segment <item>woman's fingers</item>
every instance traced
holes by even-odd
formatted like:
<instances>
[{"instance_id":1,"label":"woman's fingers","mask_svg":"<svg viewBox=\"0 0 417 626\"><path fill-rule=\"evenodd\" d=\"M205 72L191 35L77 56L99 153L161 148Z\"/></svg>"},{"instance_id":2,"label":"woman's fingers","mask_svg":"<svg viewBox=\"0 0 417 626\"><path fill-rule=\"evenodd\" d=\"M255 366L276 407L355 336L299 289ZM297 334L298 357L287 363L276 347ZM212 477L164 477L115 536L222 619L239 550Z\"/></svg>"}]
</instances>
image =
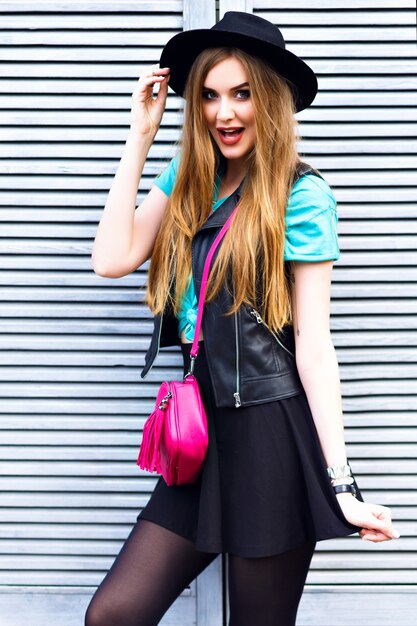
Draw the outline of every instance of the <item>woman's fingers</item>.
<instances>
[{"instance_id":1,"label":"woman's fingers","mask_svg":"<svg viewBox=\"0 0 417 626\"><path fill-rule=\"evenodd\" d=\"M152 69L150 74L145 74L144 79L147 81L157 81L155 82L161 81L166 78L169 74L170 70L170 68L160 68L156 66L152 66Z\"/></svg>"},{"instance_id":2,"label":"woman's fingers","mask_svg":"<svg viewBox=\"0 0 417 626\"><path fill-rule=\"evenodd\" d=\"M389 508L380 505L368 504L369 515L370 514L364 522L363 529L365 532L361 537L374 541L379 541L387 539L399 538L400 535L398 531L394 529L391 520L391 512Z\"/></svg>"},{"instance_id":3,"label":"woman's fingers","mask_svg":"<svg viewBox=\"0 0 417 626\"><path fill-rule=\"evenodd\" d=\"M161 81L156 99L157 103L162 102L166 99L168 91L169 75L169 73L165 75L163 80Z\"/></svg>"},{"instance_id":4,"label":"woman's fingers","mask_svg":"<svg viewBox=\"0 0 417 626\"><path fill-rule=\"evenodd\" d=\"M376 542L400 537L400 533L394 528L391 519L391 511L389 507L360 501L350 496L346 498L340 496L339 503L342 510L347 520L360 528L359 533L362 539Z\"/></svg>"},{"instance_id":5,"label":"woman's fingers","mask_svg":"<svg viewBox=\"0 0 417 626\"><path fill-rule=\"evenodd\" d=\"M386 534L371 528L363 528L359 533L362 539L367 541L378 542L383 541L387 541L392 539L392 537L386 535Z\"/></svg>"},{"instance_id":6,"label":"woman's fingers","mask_svg":"<svg viewBox=\"0 0 417 626\"><path fill-rule=\"evenodd\" d=\"M388 536L382 532L371 529L365 529L359 534L361 534L361 538L364 540L375 542L386 541L388 541L392 539L392 537Z\"/></svg>"},{"instance_id":7,"label":"woman's fingers","mask_svg":"<svg viewBox=\"0 0 417 626\"><path fill-rule=\"evenodd\" d=\"M158 68L154 65L151 70L149 70L145 73L139 77L138 82L136 88L137 94L145 90L147 93L151 87L152 89L154 84L162 84L168 80L165 80L169 74L169 68ZM145 94L148 95L148 93Z\"/></svg>"},{"instance_id":8,"label":"woman's fingers","mask_svg":"<svg viewBox=\"0 0 417 626\"><path fill-rule=\"evenodd\" d=\"M156 64L146 69L139 78L132 95L131 127L134 127L137 132L144 133L155 133L159 128L164 110L167 96L169 76L170 68L160 68ZM153 89L156 84L160 85L155 98Z\"/></svg>"}]
</instances>

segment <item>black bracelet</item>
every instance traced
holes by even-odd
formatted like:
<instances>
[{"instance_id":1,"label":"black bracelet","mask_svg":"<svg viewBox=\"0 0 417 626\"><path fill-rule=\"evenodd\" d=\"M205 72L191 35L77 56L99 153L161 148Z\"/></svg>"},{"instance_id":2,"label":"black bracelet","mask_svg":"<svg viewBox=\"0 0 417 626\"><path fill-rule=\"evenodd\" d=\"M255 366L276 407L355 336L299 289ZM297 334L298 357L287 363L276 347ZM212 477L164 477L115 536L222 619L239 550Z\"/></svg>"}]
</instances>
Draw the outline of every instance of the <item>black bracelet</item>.
<instances>
[{"instance_id":1,"label":"black bracelet","mask_svg":"<svg viewBox=\"0 0 417 626\"><path fill-rule=\"evenodd\" d=\"M334 486L333 487L335 494L344 492L348 492L352 493L353 496L356 497L356 490L353 483L351 484L342 484Z\"/></svg>"}]
</instances>

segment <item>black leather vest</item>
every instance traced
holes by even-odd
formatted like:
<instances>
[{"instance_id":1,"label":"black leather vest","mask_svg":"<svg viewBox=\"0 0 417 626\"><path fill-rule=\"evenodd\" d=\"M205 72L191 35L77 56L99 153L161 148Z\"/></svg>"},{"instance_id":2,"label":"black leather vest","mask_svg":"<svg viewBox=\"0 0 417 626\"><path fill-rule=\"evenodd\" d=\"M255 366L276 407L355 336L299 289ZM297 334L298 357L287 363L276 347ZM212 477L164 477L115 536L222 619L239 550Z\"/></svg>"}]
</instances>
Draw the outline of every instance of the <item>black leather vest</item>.
<instances>
[{"instance_id":1,"label":"black leather vest","mask_svg":"<svg viewBox=\"0 0 417 626\"><path fill-rule=\"evenodd\" d=\"M243 304L233 316L226 317L224 313L231 307L231 298L226 288L222 288L215 301L205 304L202 323L205 349L209 371L211 376L216 406L221 407L239 407L259 404L299 394L304 392L296 367L293 325L286 325L279 336L271 331L263 321L257 308ZM240 197L243 180L239 187L206 221L195 234L192 241L192 272L197 301L199 296L204 263L211 245L223 225L234 209ZM154 329L150 345L145 357L145 365L141 373L141 378L146 377L158 354L159 348L182 344L178 335L178 321L169 310L165 309L164 313L154 316ZM320 173L305 162L301 162L298 168L295 180L308 171L320 177ZM219 251L219 245L213 257L213 263Z\"/></svg>"}]
</instances>

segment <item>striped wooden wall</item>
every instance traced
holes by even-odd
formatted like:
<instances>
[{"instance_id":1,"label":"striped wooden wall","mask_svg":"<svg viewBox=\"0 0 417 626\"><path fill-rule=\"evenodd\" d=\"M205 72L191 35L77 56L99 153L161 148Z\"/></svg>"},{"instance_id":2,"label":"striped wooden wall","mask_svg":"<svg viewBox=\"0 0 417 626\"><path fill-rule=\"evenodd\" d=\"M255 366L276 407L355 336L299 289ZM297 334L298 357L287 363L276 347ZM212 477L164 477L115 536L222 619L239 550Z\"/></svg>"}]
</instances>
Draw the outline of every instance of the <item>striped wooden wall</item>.
<instances>
[{"instance_id":1,"label":"striped wooden wall","mask_svg":"<svg viewBox=\"0 0 417 626\"><path fill-rule=\"evenodd\" d=\"M178 351L164 349L145 381L138 380L151 329L151 315L143 303L141 288L146 283L147 263L130 277L114 280L95 276L89 255L97 224L126 139L132 90L144 66L157 62L164 43L183 28L212 25L216 3L206 0L59 2L42 0L36 2L0 2L0 55L1 151L0 330L0 625L20 626L36 613L35 626L47 626L55 616L62 626L78 626L88 599L113 560L156 481L134 466L142 426L151 409L159 381L180 371ZM219 0L219 10L250 10L279 24L291 50L303 56L318 73L320 90L313 106L298 115L303 137L299 147L305 159L322 170L338 197L341 256L333 271L332 332L340 363L349 459L366 500L390 506L402 539L374 545L353 537L318 543L299 613L299 626L346 626L347 612L350 623L385 626L411 626L416 615L416 499L413 480L417 442L416 393L417 362L416 305L416 106L417 102L415 4L412 0L280 0L256 2ZM208 574L211 585L196 583L179 599L164 624L220 626L218 605L202 591L210 586L219 591L219 564ZM181 120L181 101L171 91L161 129L150 152L138 193L138 204L172 153Z\"/></svg>"}]
</instances>

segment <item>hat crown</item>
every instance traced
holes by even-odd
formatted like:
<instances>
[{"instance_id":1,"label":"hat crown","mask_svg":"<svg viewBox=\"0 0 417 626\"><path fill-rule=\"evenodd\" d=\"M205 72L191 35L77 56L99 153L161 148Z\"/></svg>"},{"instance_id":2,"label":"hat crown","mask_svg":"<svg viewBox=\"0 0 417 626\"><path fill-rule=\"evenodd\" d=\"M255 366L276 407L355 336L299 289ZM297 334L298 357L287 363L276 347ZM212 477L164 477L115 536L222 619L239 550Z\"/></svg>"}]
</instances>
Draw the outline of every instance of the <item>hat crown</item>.
<instances>
[{"instance_id":1,"label":"hat crown","mask_svg":"<svg viewBox=\"0 0 417 626\"><path fill-rule=\"evenodd\" d=\"M300 111L309 106L315 98L318 88L317 78L313 70L299 57L292 52L286 49L284 38L280 30L276 25L265 19L247 12L233 11L227 11L219 22L208 29L192 29L178 33L169 40L162 51L160 59L160 67L170 67L169 85L174 92L181 96L185 97L187 81L193 64L200 53L209 48L238 48L259 59L263 60L282 77L286 80L293 92L296 112Z\"/></svg>"},{"instance_id":2,"label":"hat crown","mask_svg":"<svg viewBox=\"0 0 417 626\"><path fill-rule=\"evenodd\" d=\"M221 20L210 29L250 36L278 46L285 50L285 42L282 34L278 27L263 18L249 13L236 11L227 11Z\"/></svg>"}]
</instances>

